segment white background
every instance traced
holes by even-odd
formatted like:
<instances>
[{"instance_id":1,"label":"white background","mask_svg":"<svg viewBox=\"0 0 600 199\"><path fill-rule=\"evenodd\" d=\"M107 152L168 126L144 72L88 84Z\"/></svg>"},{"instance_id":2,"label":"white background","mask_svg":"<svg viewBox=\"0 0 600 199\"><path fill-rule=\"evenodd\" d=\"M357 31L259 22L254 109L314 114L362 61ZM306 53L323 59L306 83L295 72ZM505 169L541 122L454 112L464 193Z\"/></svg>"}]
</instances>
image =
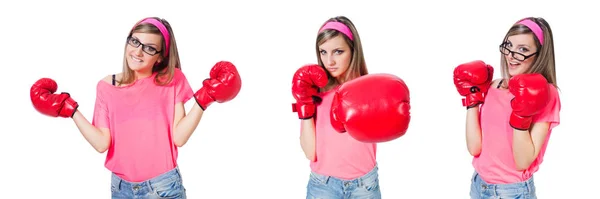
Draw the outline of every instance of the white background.
<instances>
[{"instance_id":1,"label":"white background","mask_svg":"<svg viewBox=\"0 0 600 199\"><path fill-rule=\"evenodd\" d=\"M412 120L407 134L399 139L379 145L377 157L380 168L380 182L383 198L467 198L473 169L464 136L465 110L452 82L452 70L458 64L478 59L493 65L500 77L498 45L509 27L518 19L529 16L544 17L550 24L554 34L558 83L562 102L561 123L553 132L544 162L535 177L538 198L589 198L597 186L596 179L600 178L597 115L600 110L595 94L598 71L598 22L600 16L592 5L568 1L562 4L545 1L504 1L493 3L478 1L451 1L387 4L370 1L306 1L291 3L247 1L191 4L165 1L131 1L116 3L71 1L4 1L0 7L0 51L4 91L1 98L0 143L1 198L110 198L110 172L103 166L106 154L98 154L81 135L71 119L45 117L34 110L29 98L29 88L40 77L51 77L58 82L59 92L68 91L80 105L79 109L90 121L93 113L96 83L104 76L121 71L125 37L134 23L147 16L157 16L167 19L172 25L178 45L183 70L194 90L198 89L214 63L223 59L235 63L243 79L242 89L236 99L225 104L215 104L208 109L193 136L180 151L179 163L189 198L304 198L310 169L299 144L299 123L296 113L291 113L291 79L296 69L306 63L316 63L314 43L319 26L330 17L345 15L355 23L362 40L369 73L392 73L404 79L411 90ZM191 100L186 105L188 112L195 101Z\"/></svg>"}]
</instances>

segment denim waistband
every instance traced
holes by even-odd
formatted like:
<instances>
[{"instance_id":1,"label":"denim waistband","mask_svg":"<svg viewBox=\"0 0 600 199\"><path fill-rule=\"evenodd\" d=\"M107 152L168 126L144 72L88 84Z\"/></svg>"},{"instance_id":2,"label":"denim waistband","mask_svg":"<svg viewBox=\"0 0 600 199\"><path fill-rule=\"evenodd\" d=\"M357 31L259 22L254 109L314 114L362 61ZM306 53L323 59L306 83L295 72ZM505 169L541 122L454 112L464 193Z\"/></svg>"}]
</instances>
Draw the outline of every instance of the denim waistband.
<instances>
[{"instance_id":1,"label":"denim waistband","mask_svg":"<svg viewBox=\"0 0 600 199\"><path fill-rule=\"evenodd\" d=\"M378 165L376 164L372 170L362 176L359 177L354 179L346 180L340 179L332 176L322 175L311 171L311 175L315 178L324 183L327 183L329 180L334 179L343 182L353 182L358 184L361 185L363 184L363 181L370 181L374 180L370 178L373 178L378 177Z\"/></svg>"},{"instance_id":2,"label":"denim waistband","mask_svg":"<svg viewBox=\"0 0 600 199\"><path fill-rule=\"evenodd\" d=\"M474 172L473 177L473 181L478 183L481 188L487 190L502 190L521 189L525 189L529 192L530 192L535 189L534 180L533 176L531 177L527 180L526 181L507 184L491 184L486 182L481 178L477 172Z\"/></svg>"},{"instance_id":3,"label":"denim waistband","mask_svg":"<svg viewBox=\"0 0 600 199\"><path fill-rule=\"evenodd\" d=\"M139 182L131 182L123 179L117 176L116 174L112 173L111 179L113 184L114 182L116 186L116 187L120 187L124 185L128 187L133 187L150 186L153 184L158 184L162 182L169 181L176 179L181 179L181 175L180 171L178 167L176 167L160 175L145 181Z\"/></svg>"}]
</instances>

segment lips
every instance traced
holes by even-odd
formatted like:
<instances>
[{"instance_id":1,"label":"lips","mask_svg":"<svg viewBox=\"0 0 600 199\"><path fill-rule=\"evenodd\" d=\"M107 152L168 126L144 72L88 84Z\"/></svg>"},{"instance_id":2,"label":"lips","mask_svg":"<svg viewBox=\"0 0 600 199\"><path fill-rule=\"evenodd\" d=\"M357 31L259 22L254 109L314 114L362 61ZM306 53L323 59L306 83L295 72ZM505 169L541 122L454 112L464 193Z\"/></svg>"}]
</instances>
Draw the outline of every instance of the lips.
<instances>
[{"instance_id":1,"label":"lips","mask_svg":"<svg viewBox=\"0 0 600 199\"><path fill-rule=\"evenodd\" d=\"M512 62L512 61L507 64L509 64L509 68L513 69L518 67L519 65L520 67L520 63L516 62Z\"/></svg>"},{"instance_id":2,"label":"lips","mask_svg":"<svg viewBox=\"0 0 600 199\"><path fill-rule=\"evenodd\" d=\"M331 68L327 68L327 69L329 72L333 72L337 70L339 68L329 67Z\"/></svg>"},{"instance_id":3,"label":"lips","mask_svg":"<svg viewBox=\"0 0 600 199\"><path fill-rule=\"evenodd\" d=\"M133 56L130 56L131 60L138 62L142 62L142 60Z\"/></svg>"}]
</instances>

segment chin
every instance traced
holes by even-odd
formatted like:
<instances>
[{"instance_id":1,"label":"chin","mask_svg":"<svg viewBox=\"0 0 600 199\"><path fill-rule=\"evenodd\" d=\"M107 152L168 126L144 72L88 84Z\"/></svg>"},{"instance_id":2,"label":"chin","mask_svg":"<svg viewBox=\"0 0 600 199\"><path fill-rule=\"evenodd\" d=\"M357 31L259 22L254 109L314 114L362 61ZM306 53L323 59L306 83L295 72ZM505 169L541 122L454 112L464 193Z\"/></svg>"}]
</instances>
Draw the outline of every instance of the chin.
<instances>
[{"instance_id":1,"label":"chin","mask_svg":"<svg viewBox=\"0 0 600 199\"><path fill-rule=\"evenodd\" d=\"M511 77L521 74L525 73L524 72L520 70L516 69L517 70L509 70L508 73Z\"/></svg>"},{"instance_id":2,"label":"chin","mask_svg":"<svg viewBox=\"0 0 600 199\"><path fill-rule=\"evenodd\" d=\"M343 75L344 74L337 71L333 72L335 73L331 73L331 76L335 78L341 78Z\"/></svg>"}]
</instances>

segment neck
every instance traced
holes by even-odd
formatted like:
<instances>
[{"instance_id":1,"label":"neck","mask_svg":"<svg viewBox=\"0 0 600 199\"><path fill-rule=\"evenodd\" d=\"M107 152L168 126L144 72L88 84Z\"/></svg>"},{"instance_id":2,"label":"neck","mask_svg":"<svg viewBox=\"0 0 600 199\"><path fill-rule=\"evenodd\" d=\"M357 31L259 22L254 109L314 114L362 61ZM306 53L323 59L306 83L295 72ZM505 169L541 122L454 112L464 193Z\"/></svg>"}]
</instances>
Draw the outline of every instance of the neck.
<instances>
[{"instance_id":1,"label":"neck","mask_svg":"<svg viewBox=\"0 0 600 199\"><path fill-rule=\"evenodd\" d=\"M339 75L341 76L335 78L336 83L339 85L343 84L344 83L343 79L343 75Z\"/></svg>"}]
</instances>

